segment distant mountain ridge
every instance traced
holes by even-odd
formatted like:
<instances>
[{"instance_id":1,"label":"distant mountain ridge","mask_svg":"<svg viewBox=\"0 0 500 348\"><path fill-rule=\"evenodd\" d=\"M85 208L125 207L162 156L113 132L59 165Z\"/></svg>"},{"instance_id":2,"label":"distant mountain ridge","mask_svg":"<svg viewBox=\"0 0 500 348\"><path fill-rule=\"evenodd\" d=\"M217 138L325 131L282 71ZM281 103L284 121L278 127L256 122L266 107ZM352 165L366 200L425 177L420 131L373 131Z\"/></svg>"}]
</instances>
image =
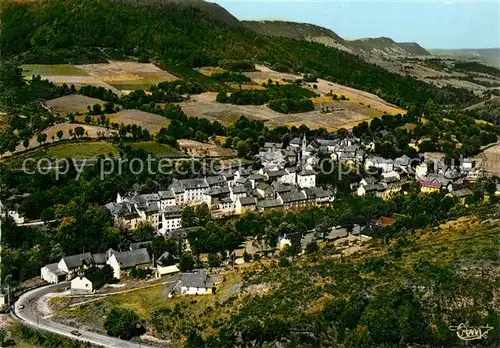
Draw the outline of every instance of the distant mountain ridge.
<instances>
[{"instance_id":1,"label":"distant mountain ridge","mask_svg":"<svg viewBox=\"0 0 500 348\"><path fill-rule=\"evenodd\" d=\"M319 43L345 51L352 53L354 53L352 49L347 45L345 40L331 30L317 25L306 23L300 23L285 21L277 21L265 20L263 21L241 21L242 25L251 30L259 34L263 35L279 37L284 37L294 39L310 41Z\"/></svg>"},{"instance_id":2,"label":"distant mountain ridge","mask_svg":"<svg viewBox=\"0 0 500 348\"><path fill-rule=\"evenodd\" d=\"M443 56L447 56L455 58L470 59L479 60L485 63L495 67L500 68L500 48L490 48L488 49L430 49L429 51L434 55Z\"/></svg>"},{"instance_id":3,"label":"distant mountain ridge","mask_svg":"<svg viewBox=\"0 0 500 348\"><path fill-rule=\"evenodd\" d=\"M431 55L429 52L417 43L413 42L399 42L401 43L396 43L401 47L407 52L412 55L419 56L427 56Z\"/></svg>"},{"instance_id":4,"label":"distant mountain ridge","mask_svg":"<svg viewBox=\"0 0 500 348\"><path fill-rule=\"evenodd\" d=\"M243 26L260 34L270 36L291 38L294 39L311 41L324 44L324 45L337 48L351 53L355 53L363 55L368 54L380 55L388 57L401 56L426 55L431 55L422 47L416 43L397 43L390 38L385 37L375 38L368 38L353 40L345 40L333 31L329 29L312 24L291 22L287 21L264 20L262 21L242 21Z\"/></svg>"}]
</instances>

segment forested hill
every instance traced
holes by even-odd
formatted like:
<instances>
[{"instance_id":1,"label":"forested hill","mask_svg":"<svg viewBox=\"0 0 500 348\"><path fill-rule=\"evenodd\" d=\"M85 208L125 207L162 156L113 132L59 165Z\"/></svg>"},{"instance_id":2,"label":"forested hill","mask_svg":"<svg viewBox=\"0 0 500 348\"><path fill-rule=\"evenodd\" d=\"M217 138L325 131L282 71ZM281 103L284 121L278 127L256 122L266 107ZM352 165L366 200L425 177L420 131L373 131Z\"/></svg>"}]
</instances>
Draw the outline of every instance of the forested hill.
<instances>
[{"instance_id":1,"label":"forested hill","mask_svg":"<svg viewBox=\"0 0 500 348\"><path fill-rule=\"evenodd\" d=\"M277 70L313 74L331 81L372 92L394 104L407 108L411 105L423 106L430 98L439 105L464 107L479 101L471 92L450 87L438 88L411 78L391 73L350 54L318 43L260 35L240 26L229 23L219 15L220 11L214 7L209 10L204 6L181 5L176 2L124 0L48 0L23 2L4 0L2 18L2 35L1 46L3 58L18 57L22 62L43 63L80 63L109 58L113 54L148 58L158 63L179 64L190 67L215 66L223 59L250 60L268 65Z\"/></svg>"}]
</instances>

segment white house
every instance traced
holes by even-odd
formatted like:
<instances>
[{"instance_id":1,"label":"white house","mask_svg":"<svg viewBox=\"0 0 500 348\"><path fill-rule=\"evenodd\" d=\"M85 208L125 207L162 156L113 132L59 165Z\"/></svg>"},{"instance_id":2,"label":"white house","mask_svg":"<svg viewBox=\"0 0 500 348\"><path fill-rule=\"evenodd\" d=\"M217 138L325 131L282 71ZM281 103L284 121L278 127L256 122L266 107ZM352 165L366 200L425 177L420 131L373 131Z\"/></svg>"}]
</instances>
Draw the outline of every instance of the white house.
<instances>
[{"instance_id":1,"label":"white house","mask_svg":"<svg viewBox=\"0 0 500 348\"><path fill-rule=\"evenodd\" d=\"M315 173L311 170L302 170L301 172L297 173L297 185L301 188L306 188L315 187L316 185L316 177Z\"/></svg>"},{"instance_id":2,"label":"white house","mask_svg":"<svg viewBox=\"0 0 500 348\"><path fill-rule=\"evenodd\" d=\"M68 275L67 279L70 279L76 272L89 267L94 263L91 253L85 253L81 254L63 257L58 263L58 269L62 270Z\"/></svg>"},{"instance_id":3,"label":"white house","mask_svg":"<svg viewBox=\"0 0 500 348\"><path fill-rule=\"evenodd\" d=\"M52 263L54 264L49 264L41 268L41 279L46 281L47 282L52 284L56 284L62 281L66 280L67 273L64 271L58 268L58 263Z\"/></svg>"},{"instance_id":4,"label":"white house","mask_svg":"<svg viewBox=\"0 0 500 348\"><path fill-rule=\"evenodd\" d=\"M426 176L428 172L428 168L426 163L421 163L420 165L416 166L415 171L415 175L416 179L420 179L425 177Z\"/></svg>"},{"instance_id":5,"label":"white house","mask_svg":"<svg viewBox=\"0 0 500 348\"><path fill-rule=\"evenodd\" d=\"M114 276L116 279L120 279L125 271L131 268L139 266L146 266L151 263L150 257L148 252L146 248L136 249L136 250L121 252L116 252L110 257L106 263L110 265L113 269Z\"/></svg>"},{"instance_id":6,"label":"white house","mask_svg":"<svg viewBox=\"0 0 500 348\"><path fill-rule=\"evenodd\" d=\"M257 201L255 197L238 197L235 203L235 213L239 215L245 212L246 211L252 211L256 209L256 207Z\"/></svg>"},{"instance_id":7,"label":"white house","mask_svg":"<svg viewBox=\"0 0 500 348\"><path fill-rule=\"evenodd\" d=\"M181 221L182 223L181 216L182 210L180 206L174 206L169 206L165 207L161 213L162 219L161 224L159 229L160 233L165 234L174 230L181 228L182 226Z\"/></svg>"},{"instance_id":8,"label":"white house","mask_svg":"<svg viewBox=\"0 0 500 348\"><path fill-rule=\"evenodd\" d=\"M159 190L158 195L160 198L159 202L159 206L160 210L164 209L168 206L172 206L176 205L176 199L175 195L172 190L168 190L166 191L160 191Z\"/></svg>"},{"instance_id":9,"label":"white house","mask_svg":"<svg viewBox=\"0 0 500 348\"><path fill-rule=\"evenodd\" d=\"M83 276L78 276L71 280L71 293L76 294L89 294L93 292L93 285L91 281L87 278Z\"/></svg>"},{"instance_id":10,"label":"white house","mask_svg":"<svg viewBox=\"0 0 500 348\"><path fill-rule=\"evenodd\" d=\"M202 271L197 273L187 273L183 274L180 284L180 295L200 295L213 294L215 291L214 283L210 276Z\"/></svg>"}]
</instances>

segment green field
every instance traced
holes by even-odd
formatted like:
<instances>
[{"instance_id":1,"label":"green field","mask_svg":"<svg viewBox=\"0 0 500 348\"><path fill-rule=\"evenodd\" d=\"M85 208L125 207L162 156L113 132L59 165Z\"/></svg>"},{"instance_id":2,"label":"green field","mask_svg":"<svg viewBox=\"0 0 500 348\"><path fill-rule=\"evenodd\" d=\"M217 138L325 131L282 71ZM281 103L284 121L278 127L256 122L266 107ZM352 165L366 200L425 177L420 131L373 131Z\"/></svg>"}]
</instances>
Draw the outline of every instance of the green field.
<instances>
[{"instance_id":1,"label":"green field","mask_svg":"<svg viewBox=\"0 0 500 348\"><path fill-rule=\"evenodd\" d=\"M142 149L153 154L154 155L160 155L169 154L180 153L180 151L170 146L165 144L161 144L153 141L146 141L148 142L143 142L131 143L130 146L135 150Z\"/></svg>"},{"instance_id":2,"label":"green field","mask_svg":"<svg viewBox=\"0 0 500 348\"><path fill-rule=\"evenodd\" d=\"M84 76L89 76L86 72L81 69L69 64L56 64L52 65L38 64L28 64L22 66L23 71L23 75L29 77L33 75L65 75L69 76L73 75Z\"/></svg>"},{"instance_id":3,"label":"green field","mask_svg":"<svg viewBox=\"0 0 500 348\"><path fill-rule=\"evenodd\" d=\"M26 158L33 158L37 159L44 158L54 159L71 157L74 158L88 158L100 155L106 155L110 153L117 153L116 147L111 143L103 141L88 141L90 142L85 142L69 143L71 142L58 143L18 156L8 159L9 163L16 162L21 162Z\"/></svg>"}]
</instances>

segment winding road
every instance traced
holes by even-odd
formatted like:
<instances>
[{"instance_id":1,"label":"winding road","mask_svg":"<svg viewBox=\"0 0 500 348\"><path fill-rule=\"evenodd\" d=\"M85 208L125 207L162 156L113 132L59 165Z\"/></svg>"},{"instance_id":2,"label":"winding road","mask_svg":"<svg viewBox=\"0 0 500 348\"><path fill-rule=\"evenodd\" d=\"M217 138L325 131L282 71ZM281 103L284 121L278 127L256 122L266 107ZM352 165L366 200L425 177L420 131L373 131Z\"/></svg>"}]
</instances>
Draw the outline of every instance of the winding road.
<instances>
[{"instance_id":1,"label":"winding road","mask_svg":"<svg viewBox=\"0 0 500 348\"><path fill-rule=\"evenodd\" d=\"M96 333L82 330L77 328L59 324L41 316L36 313L36 304L39 298L47 294L52 293L61 292L70 285L70 281L57 284L50 285L29 291L23 294L15 304L15 318L21 322L30 326L82 341L105 347L130 348L141 347L153 348L144 344L127 341ZM77 329L82 335L76 336L70 333Z\"/></svg>"}]
</instances>

